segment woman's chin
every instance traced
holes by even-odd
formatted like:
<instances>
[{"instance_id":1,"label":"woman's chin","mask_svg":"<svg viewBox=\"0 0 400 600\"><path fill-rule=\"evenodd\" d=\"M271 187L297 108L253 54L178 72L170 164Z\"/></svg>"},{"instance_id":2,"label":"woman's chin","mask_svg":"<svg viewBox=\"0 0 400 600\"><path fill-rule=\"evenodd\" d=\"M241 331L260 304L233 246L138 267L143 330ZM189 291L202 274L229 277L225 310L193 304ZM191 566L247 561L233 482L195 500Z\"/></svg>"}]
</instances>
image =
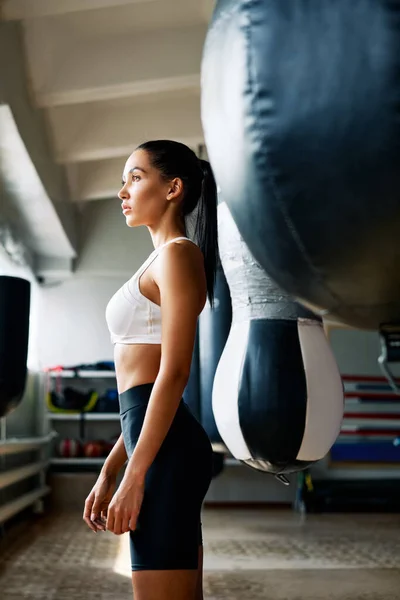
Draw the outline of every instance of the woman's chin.
<instances>
[{"instance_id":1,"label":"woman's chin","mask_svg":"<svg viewBox=\"0 0 400 600\"><path fill-rule=\"evenodd\" d=\"M126 217L126 225L129 227L136 227L141 224L135 219L133 215L129 214L127 214Z\"/></svg>"}]
</instances>

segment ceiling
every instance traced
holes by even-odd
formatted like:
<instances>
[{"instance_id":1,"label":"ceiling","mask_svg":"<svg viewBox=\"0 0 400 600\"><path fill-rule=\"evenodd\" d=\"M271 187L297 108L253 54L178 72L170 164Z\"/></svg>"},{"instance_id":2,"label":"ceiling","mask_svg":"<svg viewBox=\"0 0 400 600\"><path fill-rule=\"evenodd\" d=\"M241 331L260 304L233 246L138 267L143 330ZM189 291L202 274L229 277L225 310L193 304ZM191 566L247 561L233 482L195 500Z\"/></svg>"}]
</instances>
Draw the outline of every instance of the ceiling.
<instances>
[{"instance_id":1,"label":"ceiling","mask_svg":"<svg viewBox=\"0 0 400 600\"><path fill-rule=\"evenodd\" d=\"M125 159L137 144L148 139L171 138L184 142L194 148L204 142L200 116L200 64L205 35L214 4L213 0L2 0L2 19L6 21L21 21L29 83L34 105L43 111L54 160L65 169L69 188L69 201L80 207L90 201L116 196Z\"/></svg>"}]
</instances>

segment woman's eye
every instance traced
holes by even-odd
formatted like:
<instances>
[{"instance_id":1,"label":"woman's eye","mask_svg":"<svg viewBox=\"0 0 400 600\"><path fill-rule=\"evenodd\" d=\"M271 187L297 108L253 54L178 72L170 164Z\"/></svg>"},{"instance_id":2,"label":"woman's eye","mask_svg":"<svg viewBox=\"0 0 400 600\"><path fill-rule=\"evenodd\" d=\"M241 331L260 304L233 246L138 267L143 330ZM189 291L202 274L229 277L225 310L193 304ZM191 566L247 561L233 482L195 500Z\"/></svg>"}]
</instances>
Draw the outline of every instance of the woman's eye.
<instances>
[{"instance_id":1,"label":"woman's eye","mask_svg":"<svg viewBox=\"0 0 400 600\"><path fill-rule=\"evenodd\" d=\"M138 181L140 180L140 176L134 175L132 175L132 181Z\"/></svg>"}]
</instances>

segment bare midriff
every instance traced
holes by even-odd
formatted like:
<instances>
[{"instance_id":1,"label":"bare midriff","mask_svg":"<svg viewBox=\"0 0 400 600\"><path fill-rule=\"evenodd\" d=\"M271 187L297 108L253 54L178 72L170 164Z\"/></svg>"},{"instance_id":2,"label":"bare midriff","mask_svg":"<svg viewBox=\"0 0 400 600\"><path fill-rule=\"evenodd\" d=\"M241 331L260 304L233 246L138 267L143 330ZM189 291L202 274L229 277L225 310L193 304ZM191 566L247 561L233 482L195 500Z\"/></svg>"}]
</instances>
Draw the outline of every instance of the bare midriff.
<instances>
[{"instance_id":1,"label":"bare midriff","mask_svg":"<svg viewBox=\"0 0 400 600\"><path fill-rule=\"evenodd\" d=\"M118 393L121 393L133 387L146 383L151 383L155 381L159 372L161 357L161 344L117 344L114 345L114 356Z\"/></svg>"}]
</instances>

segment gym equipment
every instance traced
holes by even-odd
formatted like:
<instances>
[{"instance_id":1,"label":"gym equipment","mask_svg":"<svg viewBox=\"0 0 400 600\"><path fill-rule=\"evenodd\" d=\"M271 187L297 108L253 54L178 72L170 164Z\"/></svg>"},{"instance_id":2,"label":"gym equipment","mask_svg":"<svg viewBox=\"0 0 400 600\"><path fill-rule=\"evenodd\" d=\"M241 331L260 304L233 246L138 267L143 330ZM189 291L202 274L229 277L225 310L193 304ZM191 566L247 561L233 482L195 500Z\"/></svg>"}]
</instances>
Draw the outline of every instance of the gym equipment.
<instances>
[{"instance_id":1,"label":"gym equipment","mask_svg":"<svg viewBox=\"0 0 400 600\"><path fill-rule=\"evenodd\" d=\"M214 441L213 446L213 478L217 477L223 470L225 459L224 454L215 449L221 450L220 446L221 440L217 430L212 412L212 388L208 385L203 391L203 398L204 404L202 406L200 384L200 355L199 332L199 324L198 322L189 379L183 395L184 400L197 420L204 426L208 434L211 435ZM205 333L203 329L203 340L205 341ZM210 310L209 305L205 311ZM214 373L215 371L215 363L214 365ZM202 350L205 351L205 346Z\"/></svg>"},{"instance_id":2,"label":"gym equipment","mask_svg":"<svg viewBox=\"0 0 400 600\"><path fill-rule=\"evenodd\" d=\"M111 388L106 390L107 391L100 396L99 397L95 407L95 412L108 413L119 413L119 407L118 392L117 388Z\"/></svg>"},{"instance_id":3,"label":"gym equipment","mask_svg":"<svg viewBox=\"0 0 400 600\"><path fill-rule=\"evenodd\" d=\"M213 391L213 410L219 433L233 456L253 468L275 474L282 482L288 483L283 474L301 470L326 455L339 434L343 415L343 388L339 372L319 318L295 302L275 285L255 260L241 236L225 202L220 202L218 208L218 224L220 256L232 299L232 327L215 375Z\"/></svg>"},{"instance_id":4,"label":"gym equipment","mask_svg":"<svg viewBox=\"0 0 400 600\"><path fill-rule=\"evenodd\" d=\"M184 401L189 407L191 411L198 421L201 422L201 413L200 390L199 367L199 327L197 324L196 335L192 357L191 367L189 379L183 394Z\"/></svg>"},{"instance_id":5,"label":"gym equipment","mask_svg":"<svg viewBox=\"0 0 400 600\"><path fill-rule=\"evenodd\" d=\"M202 65L202 121L208 153L216 179L240 232L254 257L278 285L322 316L358 327L376 329L380 324L400 322L400 247L398 241L400 226L400 127L398 99L400 91L400 36L399 3L382 0L269 0L250 2L246 0L218 0L205 43Z\"/></svg>"},{"instance_id":6,"label":"gym equipment","mask_svg":"<svg viewBox=\"0 0 400 600\"><path fill-rule=\"evenodd\" d=\"M105 447L102 440L94 440L84 443L83 448L83 455L88 458L95 458L102 457L105 452Z\"/></svg>"},{"instance_id":7,"label":"gym equipment","mask_svg":"<svg viewBox=\"0 0 400 600\"><path fill-rule=\"evenodd\" d=\"M381 370L385 376L395 394L400 397L400 383L394 375L392 367L397 364L398 367L400 360L400 323L396 324L385 324L381 325L379 332L381 351L378 361Z\"/></svg>"},{"instance_id":8,"label":"gym equipment","mask_svg":"<svg viewBox=\"0 0 400 600\"><path fill-rule=\"evenodd\" d=\"M45 368L45 371L49 372L53 372L74 371L77 373L80 371L115 371L115 361L101 361L94 363L86 363L69 366L63 365L58 365Z\"/></svg>"},{"instance_id":9,"label":"gym equipment","mask_svg":"<svg viewBox=\"0 0 400 600\"><path fill-rule=\"evenodd\" d=\"M345 407L344 418L340 435L330 452L330 464L337 462L341 464L346 463L354 464L363 463L365 478L369 477L367 467L385 463L387 464L400 463L400 449L396 443L397 437L400 433L400 397L382 377L346 374L341 376L344 383Z\"/></svg>"},{"instance_id":10,"label":"gym equipment","mask_svg":"<svg viewBox=\"0 0 400 600\"><path fill-rule=\"evenodd\" d=\"M24 279L8 276L0 276L0 417L7 415L18 406L23 397L25 389L27 373L27 361L29 330L30 298L31 283Z\"/></svg>"},{"instance_id":11,"label":"gym equipment","mask_svg":"<svg viewBox=\"0 0 400 600\"><path fill-rule=\"evenodd\" d=\"M99 396L98 392L94 390L90 390L86 392L81 391L72 387L66 387L60 391L53 390L48 392L46 396L46 402L48 410L52 412L63 413L76 412L89 412L95 409Z\"/></svg>"},{"instance_id":12,"label":"gym equipment","mask_svg":"<svg viewBox=\"0 0 400 600\"><path fill-rule=\"evenodd\" d=\"M72 438L65 438L59 442L58 447L58 453L60 457L67 458L73 458L82 456L82 445L80 441Z\"/></svg>"},{"instance_id":13,"label":"gym equipment","mask_svg":"<svg viewBox=\"0 0 400 600\"><path fill-rule=\"evenodd\" d=\"M392 513L400 513L400 480L383 476L378 479L369 478L361 479L320 479L313 482L313 488L309 491L306 487L302 492L307 512L337 512Z\"/></svg>"},{"instance_id":14,"label":"gym equipment","mask_svg":"<svg viewBox=\"0 0 400 600\"><path fill-rule=\"evenodd\" d=\"M229 290L221 265L217 271L214 295L214 308L207 302L199 318L199 350L200 384L201 422L213 444L220 444L222 440L215 422L212 405L213 387L214 378L219 361L229 335L231 325L232 313L231 302Z\"/></svg>"}]
</instances>

